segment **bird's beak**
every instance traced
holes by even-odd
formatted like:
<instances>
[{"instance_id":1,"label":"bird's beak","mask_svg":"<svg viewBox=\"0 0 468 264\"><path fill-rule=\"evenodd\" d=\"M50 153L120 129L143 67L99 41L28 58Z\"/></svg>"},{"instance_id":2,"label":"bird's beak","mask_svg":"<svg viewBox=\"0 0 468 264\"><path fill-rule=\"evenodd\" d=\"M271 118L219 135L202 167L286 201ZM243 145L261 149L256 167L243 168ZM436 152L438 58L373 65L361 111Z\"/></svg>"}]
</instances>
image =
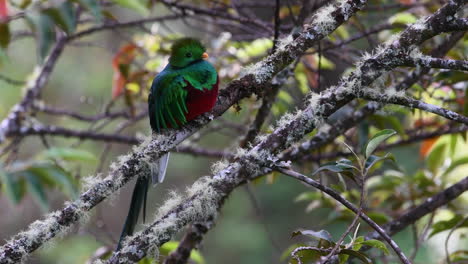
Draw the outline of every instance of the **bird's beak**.
<instances>
[{"instance_id":1,"label":"bird's beak","mask_svg":"<svg viewBox=\"0 0 468 264\"><path fill-rule=\"evenodd\" d=\"M208 59L209 57L208 52L207 54L206 52L202 54L202 58L204 59Z\"/></svg>"}]
</instances>

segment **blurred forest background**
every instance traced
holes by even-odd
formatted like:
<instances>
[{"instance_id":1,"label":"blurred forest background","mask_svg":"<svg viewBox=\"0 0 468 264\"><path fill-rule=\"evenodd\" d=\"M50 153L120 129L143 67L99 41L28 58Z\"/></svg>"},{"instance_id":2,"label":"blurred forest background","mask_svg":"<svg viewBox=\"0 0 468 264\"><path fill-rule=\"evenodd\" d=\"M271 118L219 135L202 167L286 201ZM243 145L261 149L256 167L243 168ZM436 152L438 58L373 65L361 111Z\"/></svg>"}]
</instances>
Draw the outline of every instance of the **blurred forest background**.
<instances>
[{"instance_id":1,"label":"blurred forest background","mask_svg":"<svg viewBox=\"0 0 468 264\"><path fill-rule=\"evenodd\" d=\"M66 201L76 199L87 187L88 177L101 177L119 157L150 135L146 101L151 80L166 65L171 44L181 36L197 37L207 46L210 60L219 72L222 88L242 75L248 66L266 57L290 34L300 32L313 13L332 1L310 0L208 0L186 1L117 0L99 1L92 0L56 1L0 0L0 120L6 119L12 109L34 85L41 65L51 60L49 54L56 54L58 58L44 87L27 104L20 118L21 125L7 132L5 140L0 139L0 239L2 244L46 213L61 209ZM395 159L379 163L369 171L365 212L380 225L388 222L466 177L468 173L467 127L423 111L389 105L358 121L329 144L307 151L293 162L294 168L336 189L346 198L358 203L359 189L342 171L324 169L311 176L323 164L346 158L356 162L343 141L359 154L377 132L388 128L397 132L378 149L380 157L390 152ZM328 238L315 235L311 238L291 237L294 230L327 230L335 242L352 222L354 215L330 197L274 172L235 190L226 201L212 230L207 233L191 263L285 263L292 261L289 254L297 245L314 243ZM434 14L446 1L420 0L371 0L364 9L296 60L289 78L273 96L274 102L259 133L267 136L281 116L302 106L308 92L319 93L353 70L362 55L395 36L420 18ZM211 167L217 160L230 159L243 140L262 103L260 96L253 96L238 103L180 145L172 154L165 182L149 192L148 212L151 216L174 189L182 191L199 177L212 174ZM25 263L86 263L100 254L114 249L126 216L134 181L115 195L99 204L83 222L76 225L64 236L44 245L27 259ZM393 237L402 250L417 263L468 263L467 231L468 197L466 193L404 229ZM466 116L468 111L467 72L436 68L415 81L407 91L414 97ZM462 32L441 34L425 42L419 49L426 55L449 42L450 48L438 57L456 60L467 60L468 39ZM345 106L326 121L331 128L368 102L360 98ZM389 87L402 81L407 74L420 68L402 67L388 75L382 84ZM376 263L397 263L396 257L385 254L385 250L376 246L365 254ZM349 244L355 232L360 237L373 230L363 222L344 239ZM178 243L167 243L161 250L162 256L176 247ZM311 132L304 139L304 143L318 133ZM172 240L181 240L183 231Z\"/></svg>"}]
</instances>

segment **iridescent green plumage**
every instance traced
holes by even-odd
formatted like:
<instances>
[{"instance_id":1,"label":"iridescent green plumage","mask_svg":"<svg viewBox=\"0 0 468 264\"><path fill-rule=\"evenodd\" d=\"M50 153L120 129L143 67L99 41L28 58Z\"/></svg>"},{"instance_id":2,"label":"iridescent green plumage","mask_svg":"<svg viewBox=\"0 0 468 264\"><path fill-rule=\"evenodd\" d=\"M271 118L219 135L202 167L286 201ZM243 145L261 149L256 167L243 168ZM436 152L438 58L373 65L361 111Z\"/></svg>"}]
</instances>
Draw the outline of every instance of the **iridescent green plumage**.
<instances>
[{"instance_id":1,"label":"iridescent green plumage","mask_svg":"<svg viewBox=\"0 0 468 264\"><path fill-rule=\"evenodd\" d=\"M211 110L215 104L218 92L218 77L215 68L208 62L203 59L206 58L205 49L199 41L191 38L185 38L179 40L173 45L169 62L165 69L157 75L153 81L148 99L149 115L152 130L157 132L168 127L177 128L201 114ZM163 181L169 156L168 153L161 157L158 161L150 163L151 177L139 177L137 181L133 192L129 212L119 242L118 249L122 247L122 242L128 235L132 235L141 210L143 209L143 218L145 214L146 197L151 178L154 185Z\"/></svg>"},{"instance_id":2,"label":"iridescent green plumage","mask_svg":"<svg viewBox=\"0 0 468 264\"><path fill-rule=\"evenodd\" d=\"M217 73L213 66L202 58L205 49L198 40L188 38L184 38L176 42L173 46L169 63L162 72L157 75L153 82L148 100L150 120L153 130L158 131L165 128L171 127L176 128L188 121L186 117L190 109L187 108L186 102L189 89L193 88L201 91L205 90L211 90L217 82Z\"/></svg>"}]
</instances>

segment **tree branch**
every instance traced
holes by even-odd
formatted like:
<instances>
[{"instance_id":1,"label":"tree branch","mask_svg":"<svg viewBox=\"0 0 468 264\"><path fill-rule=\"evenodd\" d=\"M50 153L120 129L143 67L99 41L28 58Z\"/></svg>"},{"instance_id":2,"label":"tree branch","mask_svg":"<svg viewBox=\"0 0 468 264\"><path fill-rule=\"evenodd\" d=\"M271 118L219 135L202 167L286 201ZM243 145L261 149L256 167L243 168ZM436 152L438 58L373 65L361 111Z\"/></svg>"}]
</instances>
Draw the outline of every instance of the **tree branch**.
<instances>
[{"instance_id":1,"label":"tree branch","mask_svg":"<svg viewBox=\"0 0 468 264\"><path fill-rule=\"evenodd\" d=\"M40 135L41 136L61 136L66 138L71 137L82 139L87 139L100 141L117 143L126 144L137 144L142 142L135 137L113 134L98 133L91 131L79 131L71 129L61 127L53 126L46 126L39 125L31 127L23 127L16 130L10 130L6 135L7 137L18 136Z\"/></svg>"},{"instance_id":2,"label":"tree branch","mask_svg":"<svg viewBox=\"0 0 468 264\"><path fill-rule=\"evenodd\" d=\"M401 231L408 226L417 221L426 215L433 212L437 209L447 204L455 199L468 190L468 176L463 179L455 184L431 197L426 199L426 201L415 208L412 209L402 215L396 219L382 226L386 233L393 235ZM373 232L367 235L365 239L378 239L379 233Z\"/></svg>"},{"instance_id":3,"label":"tree branch","mask_svg":"<svg viewBox=\"0 0 468 264\"><path fill-rule=\"evenodd\" d=\"M304 175L296 172L289 169L279 168L275 168L280 172L288 176L303 182L307 185L311 186L329 195L350 210L359 215L361 219L374 229L377 234L389 244L398 256L402 263L410 264L410 262L398 246L385 231L385 230L376 223L365 214L335 191Z\"/></svg>"},{"instance_id":4,"label":"tree branch","mask_svg":"<svg viewBox=\"0 0 468 264\"><path fill-rule=\"evenodd\" d=\"M43 65L35 71L35 78L28 82L25 88L26 92L23 98L20 103L16 104L11 110L7 117L0 123L0 145L5 139L5 137L8 132L13 129L19 129L22 115L27 111L28 111L34 100L39 96L41 89L45 86L48 81L53 69L65 46L66 41L64 37L61 37L55 44L51 51L50 55L46 59Z\"/></svg>"},{"instance_id":5,"label":"tree branch","mask_svg":"<svg viewBox=\"0 0 468 264\"><path fill-rule=\"evenodd\" d=\"M428 68L436 68L453 70L462 71L468 71L468 61L460 60L445 59L437 58L433 58L429 56L422 56L414 58L409 58L407 62L406 61L405 66L422 66Z\"/></svg>"},{"instance_id":6,"label":"tree branch","mask_svg":"<svg viewBox=\"0 0 468 264\"><path fill-rule=\"evenodd\" d=\"M369 100L378 101L378 102L395 104L405 106L411 108L415 108L441 116L447 119L451 120L468 125L468 117L465 116L444 108L434 105L423 102L415 99L402 96L387 96L384 94L378 94L372 91L371 93L364 92L362 98Z\"/></svg>"}]
</instances>

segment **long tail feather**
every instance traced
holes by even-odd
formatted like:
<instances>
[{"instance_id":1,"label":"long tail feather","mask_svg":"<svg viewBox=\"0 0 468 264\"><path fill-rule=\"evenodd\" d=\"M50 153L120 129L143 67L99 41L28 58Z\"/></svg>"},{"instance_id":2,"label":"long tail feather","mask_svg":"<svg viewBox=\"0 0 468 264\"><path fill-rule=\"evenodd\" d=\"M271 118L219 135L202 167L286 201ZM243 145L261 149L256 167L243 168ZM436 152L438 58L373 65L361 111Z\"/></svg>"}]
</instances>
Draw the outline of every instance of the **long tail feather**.
<instances>
[{"instance_id":1,"label":"long tail feather","mask_svg":"<svg viewBox=\"0 0 468 264\"><path fill-rule=\"evenodd\" d=\"M152 164L151 165L151 169L152 181L153 185L160 183L164 180L169 160L170 154L171 153L167 153L161 157L158 161Z\"/></svg>"},{"instance_id":2,"label":"long tail feather","mask_svg":"<svg viewBox=\"0 0 468 264\"><path fill-rule=\"evenodd\" d=\"M129 210L119 241L118 245L117 250L121 250L122 243L126 236L133 235L134 230L138 220L139 215L141 210L143 210L143 221L145 221L146 215L146 210L147 194L150 183L150 177L139 177L135 185L133 192ZM160 158L156 163L150 164L151 172L151 179L153 186L163 181L165 176L168 163L169 159L169 152Z\"/></svg>"},{"instance_id":3,"label":"long tail feather","mask_svg":"<svg viewBox=\"0 0 468 264\"><path fill-rule=\"evenodd\" d=\"M150 177L139 177L135 185L132 196L129 210L119 241L118 245L117 250L120 250L122 245L123 240L128 236L133 235L134 230L138 220L139 214L143 205L143 219L146 215L146 201Z\"/></svg>"}]
</instances>

